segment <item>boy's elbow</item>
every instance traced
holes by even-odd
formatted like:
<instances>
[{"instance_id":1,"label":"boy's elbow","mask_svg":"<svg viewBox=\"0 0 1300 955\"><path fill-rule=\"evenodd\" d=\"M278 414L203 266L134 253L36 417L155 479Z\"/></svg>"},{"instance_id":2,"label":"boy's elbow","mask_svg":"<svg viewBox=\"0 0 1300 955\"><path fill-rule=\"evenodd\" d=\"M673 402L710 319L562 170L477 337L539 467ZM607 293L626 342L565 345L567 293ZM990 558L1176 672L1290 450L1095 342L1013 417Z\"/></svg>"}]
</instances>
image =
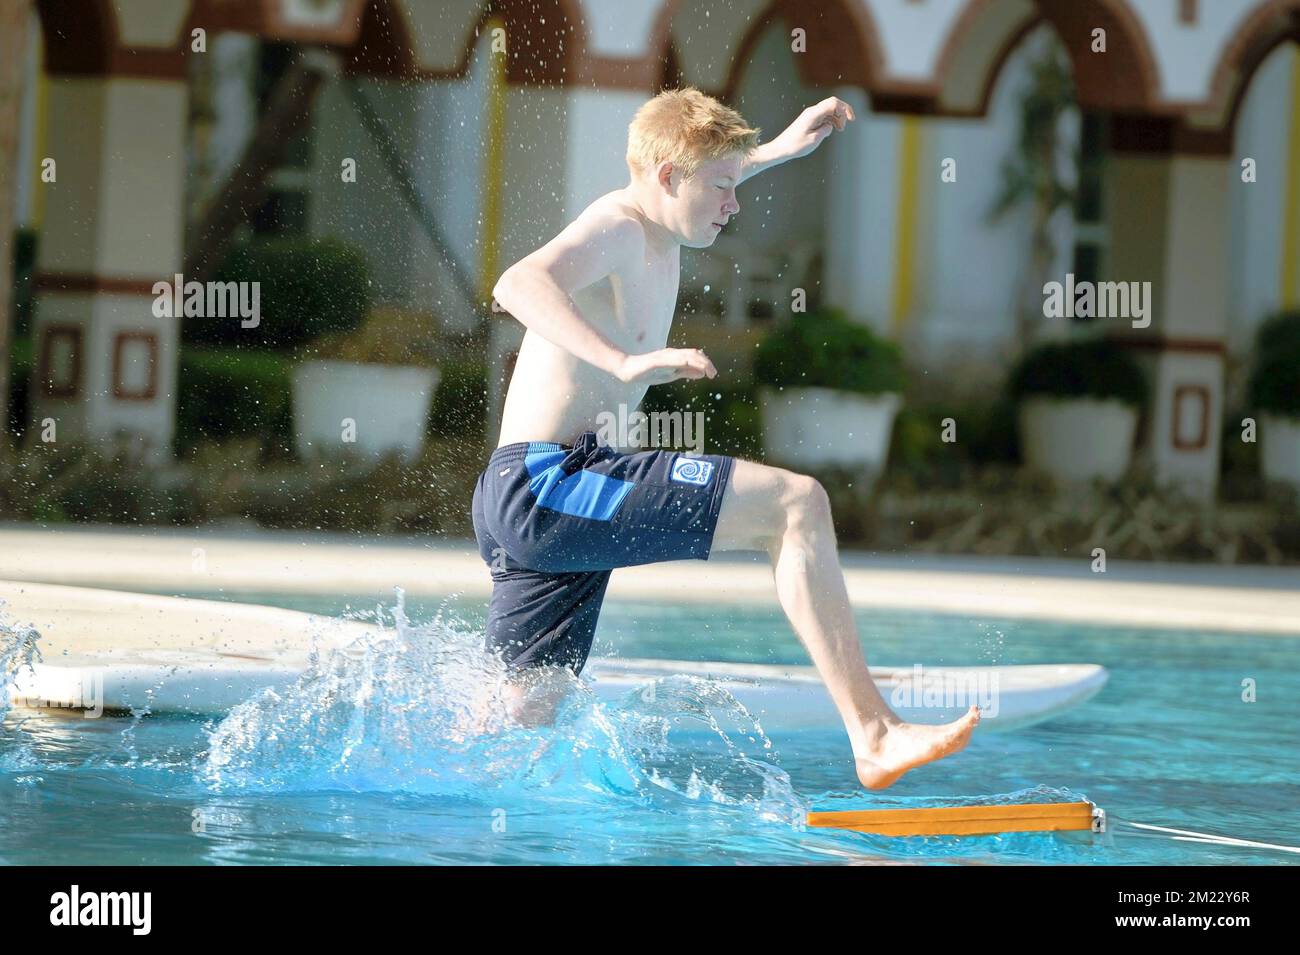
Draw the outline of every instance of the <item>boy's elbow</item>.
<instances>
[{"instance_id":1,"label":"boy's elbow","mask_svg":"<svg viewBox=\"0 0 1300 955\"><path fill-rule=\"evenodd\" d=\"M514 314L516 307L529 301L528 285L530 276L528 266L517 263L504 271L493 288L493 298L508 312Z\"/></svg>"},{"instance_id":2,"label":"boy's elbow","mask_svg":"<svg viewBox=\"0 0 1300 955\"><path fill-rule=\"evenodd\" d=\"M509 301L514 282L513 277L513 266L499 277L492 290L493 298L504 308L509 312Z\"/></svg>"}]
</instances>

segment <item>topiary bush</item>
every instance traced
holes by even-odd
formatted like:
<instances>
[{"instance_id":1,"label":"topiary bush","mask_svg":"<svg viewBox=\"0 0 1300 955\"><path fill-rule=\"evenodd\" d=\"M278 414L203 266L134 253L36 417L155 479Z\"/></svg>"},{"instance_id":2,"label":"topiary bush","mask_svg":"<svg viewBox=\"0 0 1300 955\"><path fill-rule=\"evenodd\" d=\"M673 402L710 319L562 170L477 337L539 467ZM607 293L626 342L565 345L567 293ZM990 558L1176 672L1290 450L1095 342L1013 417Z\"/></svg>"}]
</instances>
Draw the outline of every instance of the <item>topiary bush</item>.
<instances>
[{"instance_id":1,"label":"topiary bush","mask_svg":"<svg viewBox=\"0 0 1300 955\"><path fill-rule=\"evenodd\" d=\"M175 447L178 453L187 453L206 441L217 441L255 435L271 447L290 448L292 444L290 359L280 354L250 349L208 349L184 347L180 356Z\"/></svg>"},{"instance_id":2,"label":"topiary bush","mask_svg":"<svg viewBox=\"0 0 1300 955\"><path fill-rule=\"evenodd\" d=\"M1018 362L1009 379L1009 394L1018 403L1029 397L1116 399L1126 404L1140 407L1146 402L1148 393L1146 378L1142 370L1125 349L1115 343L1103 340L1046 343L1031 350Z\"/></svg>"},{"instance_id":3,"label":"topiary bush","mask_svg":"<svg viewBox=\"0 0 1300 955\"><path fill-rule=\"evenodd\" d=\"M1270 412L1280 416L1300 418L1300 310L1275 314L1261 325L1256 338L1256 359L1250 382L1251 401L1256 410Z\"/></svg>"},{"instance_id":4,"label":"topiary bush","mask_svg":"<svg viewBox=\"0 0 1300 955\"><path fill-rule=\"evenodd\" d=\"M822 387L870 395L902 392L905 382L901 353L897 345L880 337L865 325L851 321L839 310L823 309L800 316L784 324L760 342L756 350L754 376L757 384L778 387Z\"/></svg>"},{"instance_id":5,"label":"topiary bush","mask_svg":"<svg viewBox=\"0 0 1300 955\"><path fill-rule=\"evenodd\" d=\"M259 282L260 323L254 328L243 328L237 318L187 318L182 321L182 338L186 343L239 345L288 350L327 334L350 331L360 326L370 306L371 286L368 263L360 249L336 239L293 237L256 238L234 245L218 271L215 282Z\"/></svg>"}]
</instances>

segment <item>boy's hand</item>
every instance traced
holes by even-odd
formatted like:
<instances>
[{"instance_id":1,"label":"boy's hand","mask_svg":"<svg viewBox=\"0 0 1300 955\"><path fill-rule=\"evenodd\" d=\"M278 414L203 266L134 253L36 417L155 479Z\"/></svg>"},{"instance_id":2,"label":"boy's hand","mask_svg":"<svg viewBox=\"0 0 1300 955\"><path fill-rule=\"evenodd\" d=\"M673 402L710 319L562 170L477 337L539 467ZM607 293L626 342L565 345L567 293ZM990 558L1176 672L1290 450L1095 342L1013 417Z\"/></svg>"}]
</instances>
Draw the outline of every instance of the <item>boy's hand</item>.
<instances>
[{"instance_id":1,"label":"boy's hand","mask_svg":"<svg viewBox=\"0 0 1300 955\"><path fill-rule=\"evenodd\" d=\"M647 353L626 355L615 376L626 383L662 384L682 378L689 379L712 378L717 376L716 368L701 349L666 348Z\"/></svg>"},{"instance_id":2,"label":"boy's hand","mask_svg":"<svg viewBox=\"0 0 1300 955\"><path fill-rule=\"evenodd\" d=\"M857 117L850 105L837 97L832 96L804 110L794 122L777 138L787 158L798 158L808 155L834 130L842 131L848 123Z\"/></svg>"}]
</instances>

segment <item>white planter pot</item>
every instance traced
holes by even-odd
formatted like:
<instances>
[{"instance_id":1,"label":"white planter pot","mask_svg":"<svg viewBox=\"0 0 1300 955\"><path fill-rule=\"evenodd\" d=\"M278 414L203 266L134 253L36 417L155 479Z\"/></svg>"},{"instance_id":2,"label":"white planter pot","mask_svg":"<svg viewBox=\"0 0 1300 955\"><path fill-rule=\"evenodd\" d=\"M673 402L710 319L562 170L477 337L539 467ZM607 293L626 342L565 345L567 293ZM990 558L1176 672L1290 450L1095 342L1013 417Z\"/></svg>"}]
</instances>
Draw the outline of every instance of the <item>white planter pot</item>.
<instances>
[{"instance_id":1,"label":"white planter pot","mask_svg":"<svg viewBox=\"0 0 1300 955\"><path fill-rule=\"evenodd\" d=\"M759 396L767 457L775 463L797 468L846 467L878 474L885 468L894 419L901 404L901 396L893 393L871 396L825 388L784 388L760 387Z\"/></svg>"},{"instance_id":2,"label":"white planter pot","mask_svg":"<svg viewBox=\"0 0 1300 955\"><path fill-rule=\"evenodd\" d=\"M293 409L297 452L302 458L347 452L373 457L396 449L406 464L416 459L422 450L431 400L441 373L434 368L327 361L306 361L293 368ZM344 442L345 419L355 420L355 442Z\"/></svg>"},{"instance_id":3,"label":"white planter pot","mask_svg":"<svg viewBox=\"0 0 1300 955\"><path fill-rule=\"evenodd\" d=\"M1124 475L1130 465L1138 418L1136 409L1117 400L1036 397L1024 400L1018 413L1023 460L1030 468L1047 474L1060 483L1088 482L1097 479L1114 482Z\"/></svg>"},{"instance_id":4,"label":"white planter pot","mask_svg":"<svg viewBox=\"0 0 1300 955\"><path fill-rule=\"evenodd\" d=\"M1270 414L1262 414L1260 422L1261 470L1265 480L1287 483L1300 489L1300 418L1283 417Z\"/></svg>"}]
</instances>

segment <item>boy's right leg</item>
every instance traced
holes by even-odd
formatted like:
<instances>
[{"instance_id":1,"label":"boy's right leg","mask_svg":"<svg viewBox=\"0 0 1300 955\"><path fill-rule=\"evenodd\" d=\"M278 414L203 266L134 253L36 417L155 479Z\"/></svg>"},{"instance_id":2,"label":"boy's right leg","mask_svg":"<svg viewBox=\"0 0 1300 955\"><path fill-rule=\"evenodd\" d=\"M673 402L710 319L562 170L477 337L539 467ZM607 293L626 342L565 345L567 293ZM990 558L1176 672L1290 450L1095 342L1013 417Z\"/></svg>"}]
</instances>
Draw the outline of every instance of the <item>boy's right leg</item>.
<instances>
[{"instance_id":1,"label":"boy's right leg","mask_svg":"<svg viewBox=\"0 0 1300 955\"><path fill-rule=\"evenodd\" d=\"M813 478L782 469L737 459L724 495L710 553L732 550L765 550L772 561L778 600L821 676L843 720L854 751L860 782L872 790L888 786L908 769L944 757L963 748L980 717L976 706L953 723L937 726L904 723L890 709L872 680L863 654L839 560L828 498L822 485Z\"/></svg>"},{"instance_id":2,"label":"boy's right leg","mask_svg":"<svg viewBox=\"0 0 1300 955\"><path fill-rule=\"evenodd\" d=\"M494 714L502 712L512 724L534 727L553 724L558 708L571 689L586 660L610 572L543 574L516 565L489 531L483 492L492 470L491 461L476 484L472 504L472 518L480 554L489 567L493 583L488 608L484 648L502 659L508 671L496 687L484 686L467 729L478 734L496 723Z\"/></svg>"}]
</instances>

